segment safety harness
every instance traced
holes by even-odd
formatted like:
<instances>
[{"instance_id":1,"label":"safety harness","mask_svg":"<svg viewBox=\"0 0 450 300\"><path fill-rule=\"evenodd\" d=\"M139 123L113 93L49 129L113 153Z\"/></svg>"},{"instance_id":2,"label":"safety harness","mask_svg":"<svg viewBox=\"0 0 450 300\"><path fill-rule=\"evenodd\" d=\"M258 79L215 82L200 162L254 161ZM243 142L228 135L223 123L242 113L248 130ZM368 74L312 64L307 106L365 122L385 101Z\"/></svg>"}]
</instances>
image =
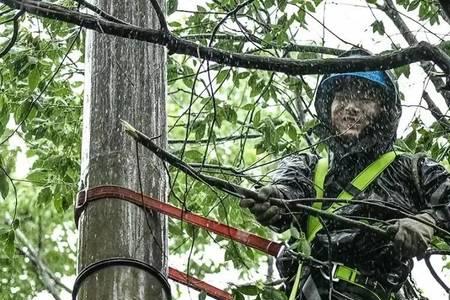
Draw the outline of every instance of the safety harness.
<instances>
[{"instance_id":1,"label":"safety harness","mask_svg":"<svg viewBox=\"0 0 450 300\"><path fill-rule=\"evenodd\" d=\"M357 195L364 191L396 158L396 153L392 151L382 155L368 166L356 176L338 196L337 199L342 200L351 200ZM373 293L364 286L368 285L373 287L372 284L368 284L368 279L365 275L362 283L360 274L357 269L350 268L341 264L332 264L331 280L342 280L348 283L364 288ZM325 178L328 172L328 158L323 158L318 161L315 169L314 180L316 199L321 200L324 195L324 184ZM318 232L324 227L318 218L314 216L308 216L307 220L306 235L306 240L310 243L314 240ZM289 300L295 300L298 292L300 280L302 273L302 264L300 263L295 277L293 288L290 295ZM344 202L334 202L326 211L332 213L348 204ZM311 205L317 209L322 209L323 201L316 201ZM378 298L377 294L373 294Z\"/></svg>"}]
</instances>

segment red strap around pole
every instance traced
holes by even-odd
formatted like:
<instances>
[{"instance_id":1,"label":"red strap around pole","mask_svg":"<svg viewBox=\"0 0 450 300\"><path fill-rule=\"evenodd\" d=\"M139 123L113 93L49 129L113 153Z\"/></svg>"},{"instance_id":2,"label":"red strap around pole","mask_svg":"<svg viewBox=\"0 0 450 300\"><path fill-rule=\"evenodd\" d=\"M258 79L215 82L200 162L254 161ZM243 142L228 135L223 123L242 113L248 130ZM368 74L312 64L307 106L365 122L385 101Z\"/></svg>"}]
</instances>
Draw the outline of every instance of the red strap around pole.
<instances>
[{"instance_id":1,"label":"red strap around pole","mask_svg":"<svg viewBox=\"0 0 450 300\"><path fill-rule=\"evenodd\" d=\"M98 200L108 198L124 200L146 208L166 215L209 231L242 244L261 251L272 256L277 256L283 245L279 243L268 240L258 236L232 227L207 218L181 209L172 205L157 200L147 195L143 195L132 190L117 186L97 186L88 190L88 192L82 191L78 194L77 205L75 208L75 221L78 226L78 220L87 203ZM169 267L169 278L184 285L188 286L200 291L203 291L210 296L220 300L232 300L232 295L215 287L175 269Z\"/></svg>"},{"instance_id":2,"label":"red strap around pole","mask_svg":"<svg viewBox=\"0 0 450 300\"><path fill-rule=\"evenodd\" d=\"M231 300L233 299L232 295L203 281L195 278L173 268L169 268L169 278L177 282L182 284L193 288L200 291L204 291L208 295L214 298L221 300Z\"/></svg>"},{"instance_id":3,"label":"red strap around pole","mask_svg":"<svg viewBox=\"0 0 450 300\"><path fill-rule=\"evenodd\" d=\"M75 213L75 220L78 225L78 219L85 205L89 202L101 199L109 198L122 199L158 212L209 231L247 246L261 251L269 255L276 257L283 245L281 244L232 227L193 213L185 211L172 205L160 201L146 195L141 194L126 188L115 186L99 186L88 189L87 198L84 190L78 194L78 201Z\"/></svg>"}]
</instances>

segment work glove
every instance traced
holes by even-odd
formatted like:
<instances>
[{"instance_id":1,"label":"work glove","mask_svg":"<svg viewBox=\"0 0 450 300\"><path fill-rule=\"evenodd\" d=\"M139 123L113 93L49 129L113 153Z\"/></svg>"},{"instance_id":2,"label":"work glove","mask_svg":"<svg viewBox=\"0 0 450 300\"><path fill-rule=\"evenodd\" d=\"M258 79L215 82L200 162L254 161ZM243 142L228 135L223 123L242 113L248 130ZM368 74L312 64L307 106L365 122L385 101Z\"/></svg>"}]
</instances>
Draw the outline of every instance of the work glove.
<instances>
[{"instance_id":1,"label":"work glove","mask_svg":"<svg viewBox=\"0 0 450 300\"><path fill-rule=\"evenodd\" d=\"M243 208L248 208L255 217L258 222L265 226L273 225L280 221L283 217L282 213L284 213L284 208L279 207L270 203L269 198L273 198L284 199L284 195L281 190L283 188L279 185L267 185L258 190L258 200L248 198L242 199L241 198L240 205Z\"/></svg>"},{"instance_id":2,"label":"work glove","mask_svg":"<svg viewBox=\"0 0 450 300\"><path fill-rule=\"evenodd\" d=\"M395 224L387 227L387 232L395 235L393 240L395 249L401 254L403 258L412 258L417 256L422 257L431 241L434 234L434 228L426 224L410 218L404 218L398 220ZM422 221L435 225L437 223L432 216L427 213L419 214L414 216Z\"/></svg>"}]
</instances>

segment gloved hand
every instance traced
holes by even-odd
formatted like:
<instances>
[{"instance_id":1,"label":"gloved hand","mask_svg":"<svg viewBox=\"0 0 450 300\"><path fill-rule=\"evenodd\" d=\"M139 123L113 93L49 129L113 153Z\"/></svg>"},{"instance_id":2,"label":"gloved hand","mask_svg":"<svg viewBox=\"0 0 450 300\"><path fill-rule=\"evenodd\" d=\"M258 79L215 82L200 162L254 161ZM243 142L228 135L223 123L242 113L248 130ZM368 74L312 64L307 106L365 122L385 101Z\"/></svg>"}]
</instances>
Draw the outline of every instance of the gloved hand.
<instances>
[{"instance_id":1,"label":"gloved hand","mask_svg":"<svg viewBox=\"0 0 450 300\"><path fill-rule=\"evenodd\" d=\"M398 220L395 224L387 227L387 233L395 234L393 242L396 249L404 258L412 258L418 256L423 256L434 234L434 228L428 225L410 218L404 218ZM437 223L429 213L424 213L414 216L421 220L435 225Z\"/></svg>"},{"instance_id":2,"label":"gloved hand","mask_svg":"<svg viewBox=\"0 0 450 300\"><path fill-rule=\"evenodd\" d=\"M242 199L240 202L240 206L243 208L249 208L249 209L255 217L258 222L265 226L273 225L282 219L282 214L284 211L284 209L270 203L269 198L275 198L282 199L285 197L281 191L281 186L277 185L267 185L258 190L258 200L250 199Z\"/></svg>"}]
</instances>

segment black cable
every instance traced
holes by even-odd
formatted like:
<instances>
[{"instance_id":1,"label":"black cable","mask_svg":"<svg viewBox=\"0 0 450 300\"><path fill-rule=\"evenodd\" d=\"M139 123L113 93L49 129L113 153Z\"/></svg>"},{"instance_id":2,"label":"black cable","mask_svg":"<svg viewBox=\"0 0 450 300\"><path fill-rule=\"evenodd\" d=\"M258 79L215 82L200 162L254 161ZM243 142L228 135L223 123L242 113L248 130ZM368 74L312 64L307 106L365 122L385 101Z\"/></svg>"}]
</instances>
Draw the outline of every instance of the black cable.
<instances>
[{"instance_id":1,"label":"black cable","mask_svg":"<svg viewBox=\"0 0 450 300\"><path fill-rule=\"evenodd\" d=\"M82 270L77 277L75 281L72 293L72 300L76 300L80 288L85 279L91 275L103 269L115 266L126 266L136 268L147 272L154 276L161 284L165 292L166 298L162 299L172 300L170 286L166 278L161 271L150 265L144 262L132 258L118 257L114 258L110 258L98 261L89 265Z\"/></svg>"},{"instance_id":2,"label":"black cable","mask_svg":"<svg viewBox=\"0 0 450 300\"><path fill-rule=\"evenodd\" d=\"M150 223L149 217L151 216L157 218L152 210L147 209L144 204L144 194L142 184L139 153L139 145L136 141L135 144L136 157L137 167L137 173L140 192L142 204L142 208L144 212L146 224L155 243L160 251L161 255L166 259L168 259L167 255L155 234Z\"/></svg>"},{"instance_id":3,"label":"black cable","mask_svg":"<svg viewBox=\"0 0 450 300\"><path fill-rule=\"evenodd\" d=\"M10 40L6 46L0 53L0 57L2 57L6 55L11 49L15 44L17 40L19 33L19 24L18 20L25 12L24 10L20 10L19 12L15 14L16 15L12 18L13 24L13 34Z\"/></svg>"},{"instance_id":4,"label":"black cable","mask_svg":"<svg viewBox=\"0 0 450 300\"><path fill-rule=\"evenodd\" d=\"M430 272L434 278L441 286L446 292L450 297L450 287L446 285L436 272L431 264L430 259L432 255L450 255L450 250L437 250L431 249L433 250L427 250L427 251L424 258L427 266Z\"/></svg>"}]
</instances>

